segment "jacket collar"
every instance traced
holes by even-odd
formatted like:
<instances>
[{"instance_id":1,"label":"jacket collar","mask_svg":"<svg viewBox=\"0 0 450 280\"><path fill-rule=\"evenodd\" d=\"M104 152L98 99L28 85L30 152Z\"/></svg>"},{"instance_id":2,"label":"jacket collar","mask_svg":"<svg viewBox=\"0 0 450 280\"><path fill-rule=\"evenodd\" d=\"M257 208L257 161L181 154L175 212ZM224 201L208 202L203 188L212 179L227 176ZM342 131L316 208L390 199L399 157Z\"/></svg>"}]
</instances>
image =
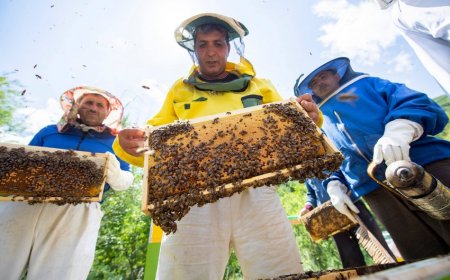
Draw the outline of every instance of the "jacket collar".
<instances>
[{"instance_id":1,"label":"jacket collar","mask_svg":"<svg viewBox=\"0 0 450 280\"><path fill-rule=\"evenodd\" d=\"M210 82L199 79L199 67L195 65L191 68L189 73L187 77L183 80L184 83L192 85L200 89L204 90L208 90L220 92L231 91L240 91L248 86L248 84L253 77L255 76L255 72L252 64L241 55L239 63L227 62L225 69L225 71L233 74L237 76L238 78L232 81L226 82Z\"/></svg>"}]
</instances>

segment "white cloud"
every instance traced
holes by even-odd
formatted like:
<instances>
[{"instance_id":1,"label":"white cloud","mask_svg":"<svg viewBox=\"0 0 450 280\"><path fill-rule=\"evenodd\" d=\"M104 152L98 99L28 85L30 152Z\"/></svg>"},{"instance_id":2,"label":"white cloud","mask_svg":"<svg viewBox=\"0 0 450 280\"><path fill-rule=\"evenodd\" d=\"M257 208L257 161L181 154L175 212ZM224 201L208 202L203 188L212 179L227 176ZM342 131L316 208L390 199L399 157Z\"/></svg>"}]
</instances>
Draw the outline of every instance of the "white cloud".
<instances>
[{"instance_id":1,"label":"white cloud","mask_svg":"<svg viewBox=\"0 0 450 280\"><path fill-rule=\"evenodd\" d=\"M16 117L18 119L23 120L22 124L25 128L24 135L33 135L41 129L47 125L54 124L58 121L62 115L62 111L59 102L53 98L49 98L46 103L46 107L42 108L27 107L18 109Z\"/></svg>"},{"instance_id":2,"label":"white cloud","mask_svg":"<svg viewBox=\"0 0 450 280\"><path fill-rule=\"evenodd\" d=\"M328 50L324 55L328 57L342 56L346 56L353 60L357 60L360 64L373 65L379 61L384 50L393 45L397 36L398 35L392 22L390 10L380 10L373 1L362 1L356 4L352 4L345 0L322 0L313 7L313 13L318 16L329 20L320 28L324 33L317 38Z\"/></svg>"},{"instance_id":3,"label":"white cloud","mask_svg":"<svg viewBox=\"0 0 450 280\"><path fill-rule=\"evenodd\" d=\"M39 130L48 125L56 123L62 115L62 111L60 108L59 102L53 98L48 99L44 108L30 107L17 108L14 115L14 120L24 129L17 132L11 131L7 131L6 128L0 128L0 142L23 144L28 144L31 139Z\"/></svg>"},{"instance_id":4,"label":"white cloud","mask_svg":"<svg viewBox=\"0 0 450 280\"><path fill-rule=\"evenodd\" d=\"M412 58L410 54L402 52L403 53L398 54L393 60L388 63L388 65L392 65L392 72L402 73L411 71L414 67L413 68Z\"/></svg>"},{"instance_id":5,"label":"white cloud","mask_svg":"<svg viewBox=\"0 0 450 280\"><path fill-rule=\"evenodd\" d=\"M0 142L4 143L23 144L25 145L29 142L29 138L28 137L24 137L18 134L18 133L6 131L5 129L1 128L0 129Z\"/></svg>"}]
</instances>

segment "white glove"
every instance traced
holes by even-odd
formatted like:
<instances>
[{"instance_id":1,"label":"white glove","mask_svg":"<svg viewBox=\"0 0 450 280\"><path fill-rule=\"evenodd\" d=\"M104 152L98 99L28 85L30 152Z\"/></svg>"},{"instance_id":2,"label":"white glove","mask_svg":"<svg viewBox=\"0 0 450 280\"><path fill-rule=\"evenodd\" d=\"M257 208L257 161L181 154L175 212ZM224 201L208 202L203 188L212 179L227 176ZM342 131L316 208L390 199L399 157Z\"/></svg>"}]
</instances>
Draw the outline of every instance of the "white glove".
<instances>
[{"instance_id":1,"label":"white glove","mask_svg":"<svg viewBox=\"0 0 450 280\"><path fill-rule=\"evenodd\" d=\"M384 134L375 145L373 159L374 163L379 164L385 160L386 165L390 165L393 161L404 160L410 161L409 153L410 147L410 143L418 139L423 133L423 129L421 125L412 121L404 119L396 119L386 124Z\"/></svg>"},{"instance_id":2,"label":"white glove","mask_svg":"<svg viewBox=\"0 0 450 280\"><path fill-rule=\"evenodd\" d=\"M116 191L122 191L128 189L132 183L134 179L134 177L132 173L128 171L120 170L120 163L116 157L116 156L109 152L105 152L108 154L107 173L106 180L110 187Z\"/></svg>"},{"instance_id":3,"label":"white glove","mask_svg":"<svg viewBox=\"0 0 450 280\"><path fill-rule=\"evenodd\" d=\"M350 198L347 194L347 187L338 180L333 180L328 183L327 188L327 193L329 194L332 205L342 214L346 215L349 219L357 223L356 219L353 216L351 211L356 213L360 213L358 209L352 202Z\"/></svg>"}]
</instances>

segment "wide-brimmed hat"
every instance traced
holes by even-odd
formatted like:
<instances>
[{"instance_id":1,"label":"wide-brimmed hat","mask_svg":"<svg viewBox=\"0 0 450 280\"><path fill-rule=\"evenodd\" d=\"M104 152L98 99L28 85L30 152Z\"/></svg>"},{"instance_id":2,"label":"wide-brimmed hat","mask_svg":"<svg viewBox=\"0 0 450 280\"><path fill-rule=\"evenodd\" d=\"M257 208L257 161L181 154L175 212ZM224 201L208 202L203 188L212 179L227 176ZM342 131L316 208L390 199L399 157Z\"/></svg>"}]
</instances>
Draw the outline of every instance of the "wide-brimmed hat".
<instances>
[{"instance_id":1,"label":"wide-brimmed hat","mask_svg":"<svg viewBox=\"0 0 450 280\"><path fill-rule=\"evenodd\" d=\"M58 124L58 130L63 131L68 124L72 124L76 121L78 113L78 109L75 105L80 99L83 95L88 94L92 94L99 95L103 97L108 101L109 105L109 113L103 122L103 126L104 125L111 129L111 132L116 135L121 128L123 113L123 106L120 100L112 94L105 90L94 87L88 86L79 86L66 91L60 96L60 105L64 112L64 114Z\"/></svg>"},{"instance_id":2,"label":"wide-brimmed hat","mask_svg":"<svg viewBox=\"0 0 450 280\"><path fill-rule=\"evenodd\" d=\"M298 78L294 87L294 92L296 96L299 96L306 93L311 93L311 89L309 85L314 77L315 77L321 72L327 70L334 70L339 76L341 80L344 76L348 69L350 64L350 60L346 57L340 57L327 62L316 69L300 82L301 76Z\"/></svg>"},{"instance_id":3,"label":"wide-brimmed hat","mask_svg":"<svg viewBox=\"0 0 450 280\"><path fill-rule=\"evenodd\" d=\"M249 33L248 29L241 23L233 18L218 14L214 13L204 13L191 17L182 22L175 30L175 38L177 43L181 46L189 51L194 52L194 36L196 28L201 25L206 24L217 24L223 26L228 32L230 42L231 41L237 38L242 38Z\"/></svg>"}]
</instances>

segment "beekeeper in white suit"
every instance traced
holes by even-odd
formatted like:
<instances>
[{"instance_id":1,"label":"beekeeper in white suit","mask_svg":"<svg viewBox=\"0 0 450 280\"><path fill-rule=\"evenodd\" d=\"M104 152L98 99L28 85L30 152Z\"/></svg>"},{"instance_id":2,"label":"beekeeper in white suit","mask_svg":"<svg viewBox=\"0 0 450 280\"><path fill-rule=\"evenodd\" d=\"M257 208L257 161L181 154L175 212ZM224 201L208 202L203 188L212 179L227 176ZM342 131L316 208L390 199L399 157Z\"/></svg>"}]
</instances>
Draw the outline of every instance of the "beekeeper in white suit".
<instances>
[{"instance_id":1,"label":"beekeeper in white suit","mask_svg":"<svg viewBox=\"0 0 450 280\"><path fill-rule=\"evenodd\" d=\"M234 195L200 207L192 207L189 213L177 223L177 231L173 234L165 236L162 242L157 275L158 279L222 279L232 248L234 248L245 278L250 279L271 278L277 276L302 272L299 253L292 230L274 187L250 188ZM268 80L257 78L250 62L243 57L242 38L249 33L245 26L232 18L216 14L209 13L195 16L186 20L176 29L175 36L178 44L189 51L195 63L186 78L179 79L171 88L159 113L147 123L156 126L170 123L179 119L190 119L282 100L280 95ZM137 153L136 149L142 146L144 131L139 129L128 129L121 132L113 146L117 155L129 163L139 166L143 166L143 156ZM298 100L314 121L320 122L321 116L316 105L312 101L312 96ZM237 63L229 62L230 44L235 39L241 62Z\"/></svg>"},{"instance_id":2,"label":"beekeeper in white suit","mask_svg":"<svg viewBox=\"0 0 450 280\"><path fill-rule=\"evenodd\" d=\"M392 7L392 15L394 23L398 28L405 39L413 49L420 60L429 73L432 75L444 91L450 96L450 0L376 0L382 9Z\"/></svg>"},{"instance_id":3,"label":"beekeeper in white suit","mask_svg":"<svg viewBox=\"0 0 450 280\"><path fill-rule=\"evenodd\" d=\"M101 220L103 214L99 202L59 205L48 203L42 203L30 205L26 202L0 202L0 279L5 280L17 280L26 271L27 279L48 280L86 279L88 275L93 262L97 238ZM116 158L112 153L112 144L121 126L123 107L120 101L107 91L91 87L77 87L63 93L61 97L61 105L65 113L60 122L55 125L49 125L38 132L31 141L29 145L109 154L105 191L110 187L117 191L126 190L132 183L133 177L128 164Z\"/></svg>"}]
</instances>

